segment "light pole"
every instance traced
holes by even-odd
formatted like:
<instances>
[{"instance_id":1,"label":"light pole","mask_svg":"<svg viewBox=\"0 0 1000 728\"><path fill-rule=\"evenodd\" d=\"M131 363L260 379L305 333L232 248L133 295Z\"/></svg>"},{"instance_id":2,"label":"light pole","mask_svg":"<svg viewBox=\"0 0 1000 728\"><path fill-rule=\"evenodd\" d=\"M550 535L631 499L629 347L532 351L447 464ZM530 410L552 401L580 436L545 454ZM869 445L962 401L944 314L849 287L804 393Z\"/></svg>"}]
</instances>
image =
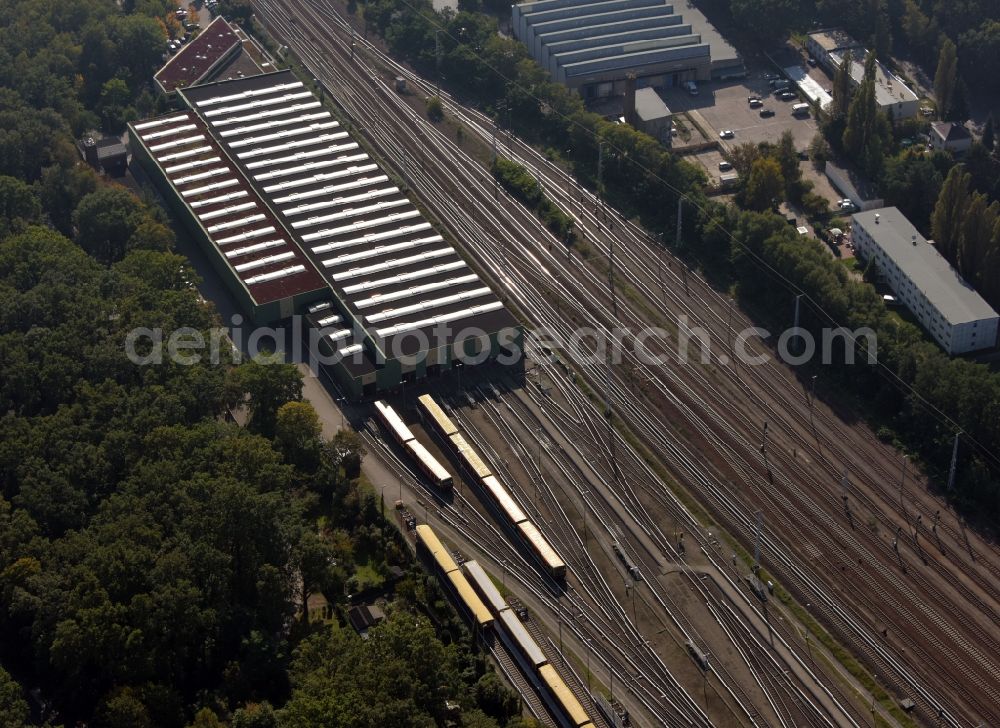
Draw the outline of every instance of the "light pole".
<instances>
[{"instance_id":1,"label":"light pole","mask_svg":"<svg viewBox=\"0 0 1000 728\"><path fill-rule=\"evenodd\" d=\"M901 477L899 489L900 504L905 518L905 508L903 494L907 461L908 459L908 455L904 454L902 458L902 462Z\"/></svg>"},{"instance_id":2,"label":"light pole","mask_svg":"<svg viewBox=\"0 0 1000 728\"><path fill-rule=\"evenodd\" d=\"M809 403L810 425L815 435L815 427L813 418L813 414L815 397L815 389L817 377L819 375L812 375L811 380L811 385Z\"/></svg>"}]
</instances>

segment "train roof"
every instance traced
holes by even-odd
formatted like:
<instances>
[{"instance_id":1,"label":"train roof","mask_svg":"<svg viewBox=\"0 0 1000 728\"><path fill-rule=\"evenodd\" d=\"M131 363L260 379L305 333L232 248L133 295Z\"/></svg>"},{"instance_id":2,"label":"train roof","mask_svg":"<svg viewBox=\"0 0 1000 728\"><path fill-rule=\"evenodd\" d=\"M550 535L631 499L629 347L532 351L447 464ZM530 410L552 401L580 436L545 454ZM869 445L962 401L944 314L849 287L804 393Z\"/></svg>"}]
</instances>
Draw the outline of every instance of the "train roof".
<instances>
[{"instance_id":1,"label":"train roof","mask_svg":"<svg viewBox=\"0 0 1000 728\"><path fill-rule=\"evenodd\" d=\"M577 698L551 665L547 664L539 668L539 675L556 698L561 704L572 726L583 726L590 721L589 716Z\"/></svg>"},{"instance_id":2,"label":"train roof","mask_svg":"<svg viewBox=\"0 0 1000 728\"><path fill-rule=\"evenodd\" d=\"M473 560L464 563L462 567L470 581L493 611L498 614L509 608L505 600L487 573L477 561Z\"/></svg>"},{"instance_id":3,"label":"train roof","mask_svg":"<svg viewBox=\"0 0 1000 728\"><path fill-rule=\"evenodd\" d=\"M489 610L479 597L461 571L456 570L448 573L447 575L459 596L473 616L479 627L486 627L492 624L494 619Z\"/></svg>"},{"instance_id":4,"label":"train roof","mask_svg":"<svg viewBox=\"0 0 1000 728\"><path fill-rule=\"evenodd\" d=\"M527 520L527 516L519 506L507 490L499 481L496 477L491 475L482 479L483 485L490 493L496 501L501 510L506 514L512 526Z\"/></svg>"},{"instance_id":5,"label":"train roof","mask_svg":"<svg viewBox=\"0 0 1000 728\"><path fill-rule=\"evenodd\" d=\"M524 537L531 543L546 565L553 571L561 570L565 570L565 564L553 548L537 528L530 520L526 520L516 525Z\"/></svg>"},{"instance_id":6,"label":"train roof","mask_svg":"<svg viewBox=\"0 0 1000 728\"><path fill-rule=\"evenodd\" d=\"M429 451L418 441L414 439L406 442L406 446L416 458L422 462L432 473L435 478L439 480L445 480L451 478L451 475Z\"/></svg>"},{"instance_id":7,"label":"train roof","mask_svg":"<svg viewBox=\"0 0 1000 728\"><path fill-rule=\"evenodd\" d=\"M458 569L458 566L452 558L431 527L424 524L416 525L416 533L418 539L431 554L437 563L440 569L446 574Z\"/></svg>"},{"instance_id":8,"label":"train roof","mask_svg":"<svg viewBox=\"0 0 1000 728\"><path fill-rule=\"evenodd\" d=\"M430 394L424 394L417 399L420 405L435 422L446 437L458 433L458 428L434 399Z\"/></svg>"},{"instance_id":9,"label":"train roof","mask_svg":"<svg viewBox=\"0 0 1000 728\"><path fill-rule=\"evenodd\" d=\"M399 441L405 443L414 439L413 433L394 409L383 401L379 400L374 403L377 410L378 410L387 426L391 428Z\"/></svg>"},{"instance_id":10,"label":"train roof","mask_svg":"<svg viewBox=\"0 0 1000 728\"><path fill-rule=\"evenodd\" d=\"M524 625L512 609L508 609L499 613L498 617L511 637L520 647L522 653L529 663L537 668L548 662L546 655L529 633Z\"/></svg>"},{"instance_id":11,"label":"train roof","mask_svg":"<svg viewBox=\"0 0 1000 728\"><path fill-rule=\"evenodd\" d=\"M472 446L461 434L456 434L451 436L452 443L458 451L460 456L464 462L475 475L480 479L485 478L491 475L491 471Z\"/></svg>"}]
</instances>

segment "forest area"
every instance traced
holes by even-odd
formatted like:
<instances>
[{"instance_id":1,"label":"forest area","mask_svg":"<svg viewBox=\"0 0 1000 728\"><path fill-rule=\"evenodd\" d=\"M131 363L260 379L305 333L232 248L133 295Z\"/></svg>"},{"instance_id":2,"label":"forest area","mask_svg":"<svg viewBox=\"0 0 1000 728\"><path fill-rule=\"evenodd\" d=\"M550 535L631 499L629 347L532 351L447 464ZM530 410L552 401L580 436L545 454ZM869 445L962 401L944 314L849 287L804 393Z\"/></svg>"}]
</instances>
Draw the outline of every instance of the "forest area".
<instances>
[{"instance_id":1,"label":"forest area","mask_svg":"<svg viewBox=\"0 0 1000 728\"><path fill-rule=\"evenodd\" d=\"M151 87L176 5L168 0L135 0L120 7L112 0L1 0L0 30L0 726L233 727L439 725L447 718L477 728L524 725L517 698L488 666L433 578L418 567L398 530L382 516L385 507L361 475L362 441L348 430L324 441L316 412L302 397L302 374L291 365L230 355L224 362L136 366L124 354L127 333L138 327L208 331L222 323L215 309L197 294L198 278L185 258L175 252L174 226L156 202L98 174L82 163L73 141L92 129L117 134L126 122L163 109ZM374 598L386 592L385 619L362 639L343 619L353 594ZM329 608L314 616L304 607L315 594L324 596ZM248 415L243 427L227 416L236 409Z\"/></svg>"}]
</instances>

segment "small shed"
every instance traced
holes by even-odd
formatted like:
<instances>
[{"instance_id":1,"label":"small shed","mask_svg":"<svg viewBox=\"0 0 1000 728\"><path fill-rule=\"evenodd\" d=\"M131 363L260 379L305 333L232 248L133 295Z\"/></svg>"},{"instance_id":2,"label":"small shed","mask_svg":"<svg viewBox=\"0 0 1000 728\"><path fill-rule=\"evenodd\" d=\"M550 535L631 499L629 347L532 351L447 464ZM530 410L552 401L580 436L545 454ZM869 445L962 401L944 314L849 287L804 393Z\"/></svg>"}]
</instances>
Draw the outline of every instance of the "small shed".
<instances>
[{"instance_id":1,"label":"small shed","mask_svg":"<svg viewBox=\"0 0 1000 728\"><path fill-rule=\"evenodd\" d=\"M672 113L655 90L648 87L635 90L635 117L637 129L646 133L663 143L671 139Z\"/></svg>"}]
</instances>

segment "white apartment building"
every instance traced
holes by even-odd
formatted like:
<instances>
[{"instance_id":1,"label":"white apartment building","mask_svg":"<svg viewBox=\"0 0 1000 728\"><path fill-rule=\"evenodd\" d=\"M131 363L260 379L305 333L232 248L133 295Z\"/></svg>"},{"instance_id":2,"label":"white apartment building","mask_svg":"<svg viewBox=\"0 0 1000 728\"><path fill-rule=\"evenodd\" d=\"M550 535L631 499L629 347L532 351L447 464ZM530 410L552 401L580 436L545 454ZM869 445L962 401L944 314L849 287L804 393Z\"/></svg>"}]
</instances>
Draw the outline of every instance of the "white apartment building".
<instances>
[{"instance_id":1,"label":"white apartment building","mask_svg":"<svg viewBox=\"0 0 1000 728\"><path fill-rule=\"evenodd\" d=\"M853 214L853 239L856 254L865 261L872 260L901 303L905 305L944 350L953 355L992 347L996 344L999 316L942 256L931 241L927 241L896 207L886 207Z\"/></svg>"}]
</instances>

